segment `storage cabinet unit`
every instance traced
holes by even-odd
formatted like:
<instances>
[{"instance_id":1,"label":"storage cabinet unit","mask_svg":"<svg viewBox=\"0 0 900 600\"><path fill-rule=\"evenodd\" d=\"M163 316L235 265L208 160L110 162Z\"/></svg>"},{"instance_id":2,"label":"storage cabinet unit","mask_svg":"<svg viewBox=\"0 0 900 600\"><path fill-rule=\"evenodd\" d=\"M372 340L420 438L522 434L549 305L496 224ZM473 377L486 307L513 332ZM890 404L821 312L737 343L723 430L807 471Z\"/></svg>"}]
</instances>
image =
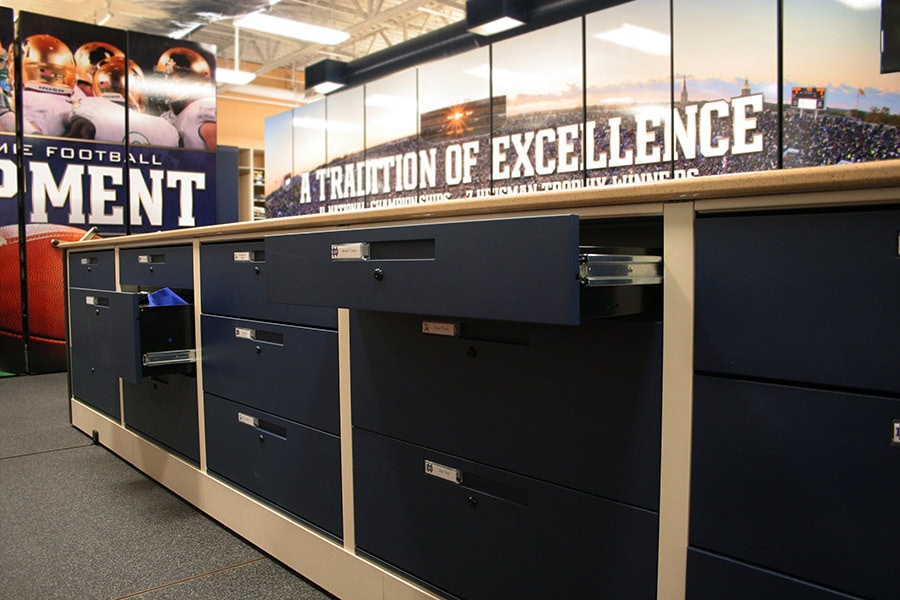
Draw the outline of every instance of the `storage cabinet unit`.
<instances>
[{"instance_id":1,"label":"storage cabinet unit","mask_svg":"<svg viewBox=\"0 0 900 600\"><path fill-rule=\"evenodd\" d=\"M626 277L603 290L590 288L576 215L565 215L276 236L266 238L266 255L273 264L268 297L284 302L329 303L359 309L350 311L350 359L353 396L354 498L357 549L444 593L465 598L540 598L551 586L578 597L653 598L655 593L659 484L661 363L661 328L651 302L636 305L629 321L582 316L582 297L636 284ZM660 246L661 221L648 220L640 228L655 233ZM603 306L600 317L617 312ZM649 258L647 249L631 262ZM581 537L587 527L591 543ZM516 579L523 570L533 576Z\"/></svg>"},{"instance_id":2,"label":"storage cabinet unit","mask_svg":"<svg viewBox=\"0 0 900 600\"><path fill-rule=\"evenodd\" d=\"M743 564L740 569L767 569L807 584L856 597L886 599L897 595L892 573L900 547L900 480L890 475L900 468L896 429L900 412L900 371L897 367L900 346L893 332L900 331L900 260L898 256L899 209L889 208L858 210L708 216L697 221L697 305L690 547ZM690 562L688 597L709 598L708 579L726 570L708 555ZM758 597L768 597L781 584L759 574L745 576Z\"/></svg>"},{"instance_id":3,"label":"storage cabinet unit","mask_svg":"<svg viewBox=\"0 0 900 600\"><path fill-rule=\"evenodd\" d=\"M895 161L662 182L656 184L418 205L400 209L324 214L67 244L72 423L218 521L341 599L568 598L879 600L896 596L891 579L900 536L898 472L900 457L900 372L897 368L900 290L900 171ZM144 304L145 296L168 286L188 301L177 319ZM144 355L186 349L192 333L198 363L144 364Z\"/></svg>"},{"instance_id":4,"label":"storage cabinet unit","mask_svg":"<svg viewBox=\"0 0 900 600\"><path fill-rule=\"evenodd\" d=\"M208 470L339 539L342 535L340 432L337 338L337 312L335 308L281 305L267 302L265 291L272 276L261 239L217 244L203 244L200 249L202 312L201 318Z\"/></svg>"}]
</instances>

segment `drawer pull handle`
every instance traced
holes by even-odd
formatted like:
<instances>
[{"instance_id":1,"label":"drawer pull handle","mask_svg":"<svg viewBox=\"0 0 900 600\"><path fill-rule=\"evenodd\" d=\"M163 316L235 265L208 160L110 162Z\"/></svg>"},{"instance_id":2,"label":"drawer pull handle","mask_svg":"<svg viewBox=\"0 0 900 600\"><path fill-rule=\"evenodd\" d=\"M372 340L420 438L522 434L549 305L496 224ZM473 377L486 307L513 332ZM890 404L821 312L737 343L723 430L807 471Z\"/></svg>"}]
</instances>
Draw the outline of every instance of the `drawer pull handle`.
<instances>
[{"instance_id":1,"label":"drawer pull handle","mask_svg":"<svg viewBox=\"0 0 900 600\"><path fill-rule=\"evenodd\" d=\"M373 275L375 280L381 282L384 278L384 274L382 269L377 267L374 271Z\"/></svg>"}]
</instances>

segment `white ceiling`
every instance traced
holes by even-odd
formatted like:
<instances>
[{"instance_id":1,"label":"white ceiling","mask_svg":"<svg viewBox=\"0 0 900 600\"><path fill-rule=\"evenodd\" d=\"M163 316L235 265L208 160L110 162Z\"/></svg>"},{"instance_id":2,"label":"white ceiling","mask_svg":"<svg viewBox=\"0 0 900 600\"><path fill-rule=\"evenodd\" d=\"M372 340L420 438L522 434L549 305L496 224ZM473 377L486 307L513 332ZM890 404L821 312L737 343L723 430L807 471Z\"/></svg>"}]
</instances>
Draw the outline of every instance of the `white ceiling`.
<instances>
[{"instance_id":1,"label":"white ceiling","mask_svg":"<svg viewBox=\"0 0 900 600\"><path fill-rule=\"evenodd\" d=\"M239 33L239 51L243 69L270 75L255 82L303 93L303 71L306 66L326 58L350 61L465 19L465 0L281 0L270 7L270 0L4 0L4 5L20 10L125 30L175 37L216 45L219 67L232 67L235 56L235 29L232 24L234 18L259 9L267 9L273 15L338 29L350 34L349 40L337 46L326 46L261 34L243 28ZM228 86L220 86L220 94L229 91ZM271 79L276 72L280 79Z\"/></svg>"}]
</instances>

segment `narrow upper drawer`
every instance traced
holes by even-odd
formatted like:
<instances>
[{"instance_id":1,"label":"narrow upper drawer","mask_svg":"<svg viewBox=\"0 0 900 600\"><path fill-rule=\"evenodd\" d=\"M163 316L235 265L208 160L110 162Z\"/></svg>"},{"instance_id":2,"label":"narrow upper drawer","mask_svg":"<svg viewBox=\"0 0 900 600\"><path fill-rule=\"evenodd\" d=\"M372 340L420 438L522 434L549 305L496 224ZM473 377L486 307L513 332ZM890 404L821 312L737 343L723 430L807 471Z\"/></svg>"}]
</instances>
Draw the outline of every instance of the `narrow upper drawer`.
<instances>
[{"instance_id":1,"label":"narrow upper drawer","mask_svg":"<svg viewBox=\"0 0 900 600\"><path fill-rule=\"evenodd\" d=\"M115 259L113 250L103 250L90 252L74 252L68 254L68 263L69 271L68 275L70 287L110 290L115 290Z\"/></svg>"},{"instance_id":2,"label":"narrow upper drawer","mask_svg":"<svg viewBox=\"0 0 900 600\"><path fill-rule=\"evenodd\" d=\"M335 308L271 303L266 300L266 283L270 275L266 259L263 239L245 241L208 244L203 244L200 249L201 295L203 313L322 327L335 329L337 325L337 312Z\"/></svg>"},{"instance_id":3,"label":"narrow upper drawer","mask_svg":"<svg viewBox=\"0 0 900 600\"><path fill-rule=\"evenodd\" d=\"M488 220L267 236L264 244L270 274L267 285L268 301L300 304L531 322L574 324L579 323L579 218L575 215Z\"/></svg>"},{"instance_id":4,"label":"narrow upper drawer","mask_svg":"<svg viewBox=\"0 0 900 600\"><path fill-rule=\"evenodd\" d=\"M193 271L192 246L169 246L120 250L120 283L128 285L136 285L150 287L193 288Z\"/></svg>"}]
</instances>

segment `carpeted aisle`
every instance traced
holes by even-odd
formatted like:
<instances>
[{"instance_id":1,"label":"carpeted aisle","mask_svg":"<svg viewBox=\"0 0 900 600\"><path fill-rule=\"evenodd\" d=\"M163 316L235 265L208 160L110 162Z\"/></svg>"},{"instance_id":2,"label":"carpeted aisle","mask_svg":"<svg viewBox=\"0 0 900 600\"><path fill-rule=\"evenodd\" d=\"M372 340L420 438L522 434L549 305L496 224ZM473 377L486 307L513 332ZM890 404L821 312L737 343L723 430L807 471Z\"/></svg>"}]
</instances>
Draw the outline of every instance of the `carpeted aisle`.
<instances>
[{"instance_id":1,"label":"carpeted aisle","mask_svg":"<svg viewBox=\"0 0 900 600\"><path fill-rule=\"evenodd\" d=\"M56 374L0 378L0 568L3 572L1 597L20 600L97 599L185 600L190 599L240 600L328 600L329 596L257 550L103 448L69 424L66 374Z\"/></svg>"}]
</instances>

